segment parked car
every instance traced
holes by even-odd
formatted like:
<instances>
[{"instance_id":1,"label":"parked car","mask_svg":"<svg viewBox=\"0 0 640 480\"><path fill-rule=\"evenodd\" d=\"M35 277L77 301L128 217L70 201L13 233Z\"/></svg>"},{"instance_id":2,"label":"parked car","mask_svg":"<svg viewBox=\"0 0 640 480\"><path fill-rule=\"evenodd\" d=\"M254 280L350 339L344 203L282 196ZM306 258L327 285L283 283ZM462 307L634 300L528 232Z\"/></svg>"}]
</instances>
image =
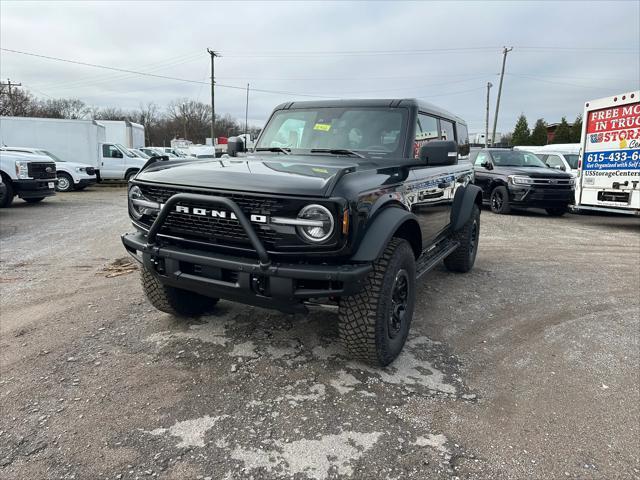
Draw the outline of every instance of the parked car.
<instances>
[{"instance_id":1,"label":"parked car","mask_svg":"<svg viewBox=\"0 0 640 480\"><path fill-rule=\"evenodd\" d=\"M129 183L129 213L136 232L121 237L127 251L141 263L142 284L148 300L159 310L176 315L199 315L210 310L220 298L291 312L305 312L308 304L338 307L340 338L351 356L378 366L388 365L400 354L409 332L418 291L417 280L441 262L453 272L468 272L474 265L479 240L481 191L471 183L474 168L467 162L459 162L459 156L467 157L469 149L466 123L460 118L425 102L405 99L289 102L275 108L254 150L245 156L215 161L159 160L150 163ZM234 155L243 139L230 140L228 154Z\"/></svg>"},{"instance_id":2,"label":"parked car","mask_svg":"<svg viewBox=\"0 0 640 480\"><path fill-rule=\"evenodd\" d=\"M56 164L47 157L20 153L0 151L0 174L5 187L0 200L0 208L9 207L16 195L29 203L36 203L41 201L46 197L55 195L56 173Z\"/></svg>"},{"instance_id":3,"label":"parked car","mask_svg":"<svg viewBox=\"0 0 640 480\"><path fill-rule=\"evenodd\" d=\"M164 147L143 147L138 150L149 156L148 158L155 156L167 156L171 158L178 158L178 156L170 152L165 151Z\"/></svg>"},{"instance_id":4,"label":"parked car","mask_svg":"<svg viewBox=\"0 0 640 480\"><path fill-rule=\"evenodd\" d=\"M60 158L52 153L42 149L23 147L2 147L2 150L10 152L44 156L56 163L56 172L58 181L55 189L60 192L67 192L75 190L82 190L88 186L97 183L96 169L90 165L73 162L68 162Z\"/></svg>"},{"instance_id":5,"label":"parked car","mask_svg":"<svg viewBox=\"0 0 640 480\"><path fill-rule=\"evenodd\" d=\"M512 207L517 208L543 208L551 216L561 216L568 210L568 206L574 202L575 179L571 174L547 167L538 156L530 152L506 149L489 148L471 152L471 160L474 166L475 176L474 183L482 189L483 204L488 204L494 213L503 214L509 213Z\"/></svg>"},{"instance_id":6,"label":"parked car","mask_svg":"<svg viewBox=\"0 0 640 480\"><path fill-rule=\"evenodd\" d=\"M577 177L578 173L579 153L566 153L559 151L549 151L551 152L538 153L537 156L549 167L570 173L572 176Z\"/></svg>"},{"instance_id":7,"label":"parked car","mask_svg":"<svg viewBox=\"0 0 640 480\"><path fill-rule=\"evenodd\" d=\"M131 148L127 150L134 155L136 157L144 159L149 159L150 157L149 155L144 152L140 151L142 150L136 149Z\"/></svg>"}]
</instances>

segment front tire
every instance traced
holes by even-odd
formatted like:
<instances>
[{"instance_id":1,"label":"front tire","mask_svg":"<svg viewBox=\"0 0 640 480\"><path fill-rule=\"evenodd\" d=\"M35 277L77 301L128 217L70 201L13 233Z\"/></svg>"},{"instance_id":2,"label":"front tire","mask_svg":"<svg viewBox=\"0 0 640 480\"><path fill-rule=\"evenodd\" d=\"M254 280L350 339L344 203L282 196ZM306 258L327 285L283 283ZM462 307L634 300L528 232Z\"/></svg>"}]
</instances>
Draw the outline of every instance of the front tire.
<instances>
[{"instance_id":1,"label":"front tire","mask_svg":"<svg viewBox=\"0 0 640 480\"><path fill-rule=\"evenodd\" d=\"M392 238L382 255L374 264L362 291L355 295L341 299L339 311L339 333L341 341L351 356L374 366L384 367L394 361L401 352L408 335L415 305L416 275L415 257L410 244L404 239Z\"/></svg>"},{"instance_id":2,"label":"front tire","mask_svg":"<svg viewBox=\"0 0 640 480\"><path fill-rule=\"evenodd\" d=\"M11 182L3 176L2 180L5 186L5 190L2 196L0 196L0 208L6 208L10 206L13 201L15 194Z\"/></svg>"},{"instance_id":3,"label":"front tire","mask_svg":"<svg viewBox=\"0 0 640 480\"><path fill-rule=\"evenodd\" d=\"M558 217L563 216L566 212L567 214L567 207L556 207L552 208L549 208L545 209L547 213L549 216Z\"/></svg>"},{"instance_id":4,"label":"front tire","mask_svg":"<svg viewBox=\"0 0 640 480\"><path fill-rule=\"evenodd\" d=\"M24 201L31 204L38 203L42 201L46 197L38 197L36 198L24 198Z\"/></svg>"},{"instance_id":5,"label":"front tire","mask_svg":"<svg viewBox=\"0 0 640 480\"><path fill-rule=\"evenodd\" d=\"M474 264L477 252L478 246L480 227L480 210L478 206L474 205L471 216L462 229L453 235L453 239L458 241L460 244L458 248L445 258L444 263L447 269L454 272L465 273L471 270Z\"/></svg>"},{"instance_id":6,"label":"front tire","mask_svg":"<svg viewBox=\"0 0 640 480\"><path fill-rule=\"evenodd\" d=\"M138 172L138 170L133 170L128 172L127 172L125 176L125 179L128 183Z\"/></svg>"},{"instance_id":7,"label":"front tire","mask_svg":"<svg viewBox=\"0 0 640 480\"><path fill-rule=\"evenodd\" d=\"M73 179L69 174L61 172L57 174L58 180L56 187L56 191L61 192L69 192L74 190L74 183Z\"/></svg>"},{"instance_id":8,"label":"front tire","mask_svg":"<svg viewBox=\"0 0 640 480\"><path fill-rule=\"evenodd\" d=\"M509 200L509 196L507 188L503 186L495 187L491 193L490 199L490 203L491 211L497 214L506 214L510 213L511 209Z\"/></svg>"},{"instance_id":9,"label":"front tire","mask_svg":"<svg viewBox=\"0 0 640 480\"><path fill-rule=\"evenodd\" d=\"M162 284L157 277L143 266L141 269L141 281L145 295L151 304L158 310L177 316L184 316L189 317L198 316L211 311L220 299L208 297L193 292L180 289Z\"/></svg>"}]
</instances>

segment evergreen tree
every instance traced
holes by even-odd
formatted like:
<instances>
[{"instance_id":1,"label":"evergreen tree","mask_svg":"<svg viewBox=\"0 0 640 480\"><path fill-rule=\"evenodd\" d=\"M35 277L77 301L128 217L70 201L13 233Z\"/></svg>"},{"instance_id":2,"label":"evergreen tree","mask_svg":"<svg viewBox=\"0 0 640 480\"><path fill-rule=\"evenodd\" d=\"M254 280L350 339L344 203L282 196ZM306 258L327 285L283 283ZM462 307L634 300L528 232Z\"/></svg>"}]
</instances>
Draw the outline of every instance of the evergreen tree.
<instances>
[{"instance_id":1,"label":"evergreen tree","mask_svg":"<svg viewBox=\"0 0 640 480\"><path fill-rule=\"evenodd\" d=\"M569 125L566 119L566 117L562 117L561 121L557 128L552 142L551 143L555 144L559 144L572 143L571 127Z\"/></svg>"},{"instance_id":2,"label":"evergreen tree","mask_svg":"<svg viewBox=\"0 0 640 480\"><path fill-rule=\"evenodd\" d=\"M581 141L582 123L582 115L578 115L572 127L571 128L571 143L578 143Z\"/></svg>"},{"instance_id":3,"label":"evergreen tree","mask_svg":"<svg viewBox=\"0 0 640 480\"><path fill-rule=\"evenodd\" d=\"M531 134L530 139L530 144L536 146L542 146L547 144L547 129L546 124L543 119L538 119Z\"/></svg>"},{"instance_id":4,"label":"evergreen tree","mask_svg":"<svg viewBox=\"0 0 640 480\"><path fill-rule=\"evenodd\" d=\"M530 145L530 132L526 118L524 114L521 114L517 121L513 132L512 139L512 144L516 146L525 145Z\"/></svg>"}]
</instances>

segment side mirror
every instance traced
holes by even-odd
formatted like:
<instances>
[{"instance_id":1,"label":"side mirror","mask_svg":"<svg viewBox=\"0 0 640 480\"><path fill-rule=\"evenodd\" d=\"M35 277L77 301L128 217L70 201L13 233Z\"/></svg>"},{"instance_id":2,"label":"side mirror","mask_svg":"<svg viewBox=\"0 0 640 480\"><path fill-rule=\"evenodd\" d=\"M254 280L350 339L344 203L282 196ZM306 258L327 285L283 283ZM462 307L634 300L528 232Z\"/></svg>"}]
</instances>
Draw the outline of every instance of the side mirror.
<instances>
[{"instance_id":1,"label":"side mirror","mask_svg":"<svg viewBox=\"0 0 640 480\"><path fill-rule=\"evenodd\" d=\"M236 157L238 153L246 151L243 139L240 137L229 137L227 143L227 154L232 157Z\"/></svg>"},{"instance_id":2,"label":"side mirror","mask_svg":"<svg viewBox=\"0 0 640 480\"><path fill-rule=\"evenodd\" d=\"M488 170L492 170L493 169L493 165L490 161L486 160L485 161L481 163L481 166Z\"/></svg>"},{"instance_id":3,"label":"side mirror","mask_svg":"<svg viewBox=\"0 0 640 480\"><path fill-rule=\"evenodd\" d=\"M428 166L453 165L458 163L458 152L457 143L453 141L438 140L429 142L421 146L419 152L419 159Z\"/></svg>"}]
</instances>

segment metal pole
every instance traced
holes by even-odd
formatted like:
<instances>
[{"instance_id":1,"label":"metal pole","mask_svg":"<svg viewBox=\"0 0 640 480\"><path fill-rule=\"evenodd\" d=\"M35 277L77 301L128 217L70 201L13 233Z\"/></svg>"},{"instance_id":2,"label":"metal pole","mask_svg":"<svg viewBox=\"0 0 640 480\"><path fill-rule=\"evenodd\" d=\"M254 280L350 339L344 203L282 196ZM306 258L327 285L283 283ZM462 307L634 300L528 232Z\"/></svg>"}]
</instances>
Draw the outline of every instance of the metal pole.
<instances>
[{"instance_id":1,"label":"metal pole","mask_svg":"<svg viewBox=\"0 0 640 480\"><path fill-rule=\"evenodd\" d=\"M244 130L245 136L245 147L247 147L248 139L247 140L248 126L248 115L249 95L249 83L247 83L246 101L245 118L245 132Z\"/></svg>"},{"instance_id":2,"label":"metal pole","mask_svg":"<svg viewBox=\"0 0 640 480\"><path fill-rule=\"evenodd\" d=\"M211 68L211 112L212 116L211 123L211 131L212 145L215 145L215 93L214 88L215 82L214 59L220 56L216 51L207 48L207 52L210 54Z\"/></svg>"},{"instance_id":3,"label":"metal pole","mask_svg":"<svg viewBox=\"0 0 640 480\"><path fill-rule=\"evenodd\" d=\"M488 146L489 124L489 112L490 104L489 106L490 98L490 90L492 86L493 86L491 82L488 82L487 85L486 109L485 128L485 148L489 147Z\"/></svg>"},{"instance_id":4,"label":"metal pole","mask_svg":"<svg viewBox=\"0 0 640 480\"><path fill-rule=\"evenodd\" d=\"M503 49L503 57L501 73L497 98L496 108L495 112L493 129L492 138L492 143L491 141L492 147L495 143L495 139L498 117L499 108L504 75L507 55L514 47L509 48L505 47Z\"/></svg>"}]
</instances>

